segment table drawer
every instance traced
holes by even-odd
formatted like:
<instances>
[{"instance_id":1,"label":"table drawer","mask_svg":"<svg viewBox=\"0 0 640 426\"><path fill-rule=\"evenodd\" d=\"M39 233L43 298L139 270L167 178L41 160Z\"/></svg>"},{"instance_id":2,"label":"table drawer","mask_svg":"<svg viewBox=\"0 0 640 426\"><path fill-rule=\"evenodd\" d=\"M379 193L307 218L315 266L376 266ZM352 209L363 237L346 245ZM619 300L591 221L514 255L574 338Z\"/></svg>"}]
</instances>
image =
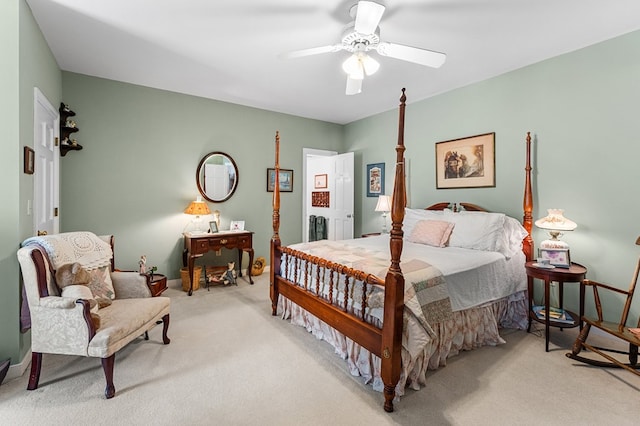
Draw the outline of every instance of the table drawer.
<instances>
[{"instance_id":1,"label":"table drawer","mask_svg":"<svg viewBox=\"0 0 640 426\"><path fill-rule=\"evenodd\" d=\"M248 235L244 235L240 236L237 237L237 247L242 249L247 248L252 248L252 236L253 235L249 234Z\"/></svg>"},{"instance_id":2,"label":"table drawer","mask_svg":"<svg viewBox=\"0 0 640 426\"><path fill-rule=\"evenodd\" d=\"M220 236L218 237L212 237L207 240L208 245L210 250L216 250L222 247L226 247L233 248L237 247L238 241L238 236Z\"/></svg>"}]
</instances>

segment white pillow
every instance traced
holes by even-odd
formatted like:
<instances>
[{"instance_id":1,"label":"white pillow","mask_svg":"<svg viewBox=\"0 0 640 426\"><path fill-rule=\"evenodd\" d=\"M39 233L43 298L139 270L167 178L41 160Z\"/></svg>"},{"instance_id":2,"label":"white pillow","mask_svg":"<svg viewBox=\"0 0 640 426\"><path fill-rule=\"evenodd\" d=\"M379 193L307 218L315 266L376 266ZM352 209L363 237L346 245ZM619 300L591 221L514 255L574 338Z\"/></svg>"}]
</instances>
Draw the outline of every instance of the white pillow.
<instances>
[{"instance_id":1,"label":"white pillow","mask_svg":"<svg viewBox=\"0 0 640 426\"><path fill-rule=\"evenodd\" d=\"M503 238L505 215L501 213L477 212L472 212L464 211L457 213L450 212L445 211L444 220L453 222L455 225L449 241L449 246L478 250L489 251L498 251Z\"/></svg>"},{"instance_id":2,"label":"white pillow","mask_svg":"<svg viewBox=\"0 0 640 426\"><path fill-rule=\"evenodd\" d=\"M408 241L438 247L446 247L447 244L452 231L454 227L454 223L438 220L421 220L416 224L408 238Z\"/></svg>"},{"instance_id":3,"label":"white pillow","mask_svg":"<svg viewBox=\"0 0 640 426\"><path fill-rule=\"evenodd\" d=\"M503 235L499 243L498 251L508 258L512 257L513 255L522 250L522 245L523 239L529 234L519 221L514 218L507 216L505 216L503 231Z\"/></svg>"},{"instance_id":4,"label":"white pillow","mask_svg":"<svg viewBox=\"0 0 640 426\"><path fill-rule=\"evenodd\" d=\"M405 215L403 223L403 232L405 237L411 235L414 228L417 223L422 220L443 220L444 211L434 211L430 210L418 209L405 208Z\"/></svg>"}]
</instances>

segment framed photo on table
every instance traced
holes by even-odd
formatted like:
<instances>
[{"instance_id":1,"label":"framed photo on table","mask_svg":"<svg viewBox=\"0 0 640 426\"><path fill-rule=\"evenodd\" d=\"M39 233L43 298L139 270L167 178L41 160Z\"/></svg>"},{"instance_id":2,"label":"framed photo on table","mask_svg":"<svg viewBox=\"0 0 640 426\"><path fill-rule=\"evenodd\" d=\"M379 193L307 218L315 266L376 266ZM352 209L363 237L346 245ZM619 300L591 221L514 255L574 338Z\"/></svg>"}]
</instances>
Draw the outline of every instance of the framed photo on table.
<instances>
[{"instance_id":1,"label":"framed photo on table","mask_svg":"<svg viewBox=\"0 0 640 426\"><path fill-rule=\"evenodd\" d=\"M463 188L495 187L495 133L484 134L436 143L436 189Z\"/></svg>"},{"instance_id":2,"label":"framed photo on table","mask_svg":"<svg viewBox=\"0 0 640 426\"><path fill-rule=\"evenodd\" d=\"M216 222L215 221L211 221L209 222L210 228L210 233L217 233L218 231L218 227Z\"/></svg>"},{"instance_id":3,"label":"framed photo on table","mask_svg":"<svg viewBox=\"0 0 640 426\"><path fill-rule=\"evenodd\" d=\"M243 231L245 226L245 222L243 221L231 221L230 224L230 230L233 231Z\"/></svg>"},{"instance_id":4,"label":"framed photo on table","mask_svg":"<svg viewBox=\"0 0 640 426\"><path fill-rule=\"evenodd\" d=\"M367 197L377 197L385 194L385 163L376 163L372 164L368 164L366 167L366 177Z\"/></svg>"},{"instance_id":5,"label":"framed photo on table","mask_svg":"<svg viewBox=\"0 0 640 426\"><path fill-rule=\"evenodd\" d=\"M550 265L557 267L564 268L569 268L571 264L570 257L569 249L549 249L539 248L539 258L544 260L548 260Z\"/></svg>"}]
</instances>

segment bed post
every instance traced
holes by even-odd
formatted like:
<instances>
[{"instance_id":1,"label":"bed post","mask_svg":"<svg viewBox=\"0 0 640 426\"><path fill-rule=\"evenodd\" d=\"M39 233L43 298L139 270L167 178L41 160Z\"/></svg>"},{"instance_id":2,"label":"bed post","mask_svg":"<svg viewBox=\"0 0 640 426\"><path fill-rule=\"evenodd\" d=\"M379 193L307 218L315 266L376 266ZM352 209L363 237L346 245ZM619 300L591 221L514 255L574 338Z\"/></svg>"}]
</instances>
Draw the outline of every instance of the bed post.
<instances>
[{"instance_id":1,"label":"bed post","mask_svg":"<svg viewBox=\"0 0 640 426\"><path fill-rule=\"evenodd\" d=\"M271 239L270 250L270 294L272 305L272 316L277 315L277 309L279 293L277 285L276 277L280 275L280 260L281 254L280 250L281 242L279 234L280 218L279 210L280 206L279 173L279 147L280 141L279 132L276 130L275 141L275 176L272 205L273 209L272 219L273 235Z\"/></svg>"},{"instance_id":2,"label":"bed post","mask_svg":"<svg viewBox=\"0 0 640 426\"><path fill-rule=\"evenodd\" d=\"M534 243L531 234L533 221L532 217L533 203L531 176L531 139L530 132L527 132L526 141L526 154L525 177L525 182L523 206L524 213L523 220L523 226L526 230L529 233L523 242L523 251L525 254L527 261L534 259L533 258Z\"/></svg>"},{"instance_id":3,"label":"bed post","mask_svg":"<svg viewBox=\"0 0 640 426\"><path fill-rule=\"evenodd\" d=\"M381 377L384 383L384 411L393 412L393 400L395 396L395 389L399 380L401 369L401 356L403 321L404 295L405 280L400 267L400 260L403 247L403 233L402 226L406 201L404 148L404 122L406 97L404 87L400 99L397 153L394 187L391 206L392 227L390 234L390 243L391 263L385 279L384 320L382 339Z\"/></svg>"}]
</instances>

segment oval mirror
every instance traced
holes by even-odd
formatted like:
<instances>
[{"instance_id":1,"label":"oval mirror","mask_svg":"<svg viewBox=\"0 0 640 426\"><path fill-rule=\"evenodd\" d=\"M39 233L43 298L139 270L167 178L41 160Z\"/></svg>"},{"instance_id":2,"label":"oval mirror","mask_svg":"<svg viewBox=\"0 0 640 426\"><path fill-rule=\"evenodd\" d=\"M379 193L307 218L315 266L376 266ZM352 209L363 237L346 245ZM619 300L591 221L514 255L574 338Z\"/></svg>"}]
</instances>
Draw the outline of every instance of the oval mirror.
<instances>
[{"instance_id":1,"label":"oval mirror","mask_svg":"<svg viewBox=\"0 0 640 426\"><path fill-rule=\"evenodd\" d=\"M221 202L225 201L231 197L235 191L238 183L238 169L233 159L225 153L219 152L211 152L203 157L198 166L196 173L196 181L198 189L202 196L209 201L214 202Z\"/></svg>"}]
</instances>

